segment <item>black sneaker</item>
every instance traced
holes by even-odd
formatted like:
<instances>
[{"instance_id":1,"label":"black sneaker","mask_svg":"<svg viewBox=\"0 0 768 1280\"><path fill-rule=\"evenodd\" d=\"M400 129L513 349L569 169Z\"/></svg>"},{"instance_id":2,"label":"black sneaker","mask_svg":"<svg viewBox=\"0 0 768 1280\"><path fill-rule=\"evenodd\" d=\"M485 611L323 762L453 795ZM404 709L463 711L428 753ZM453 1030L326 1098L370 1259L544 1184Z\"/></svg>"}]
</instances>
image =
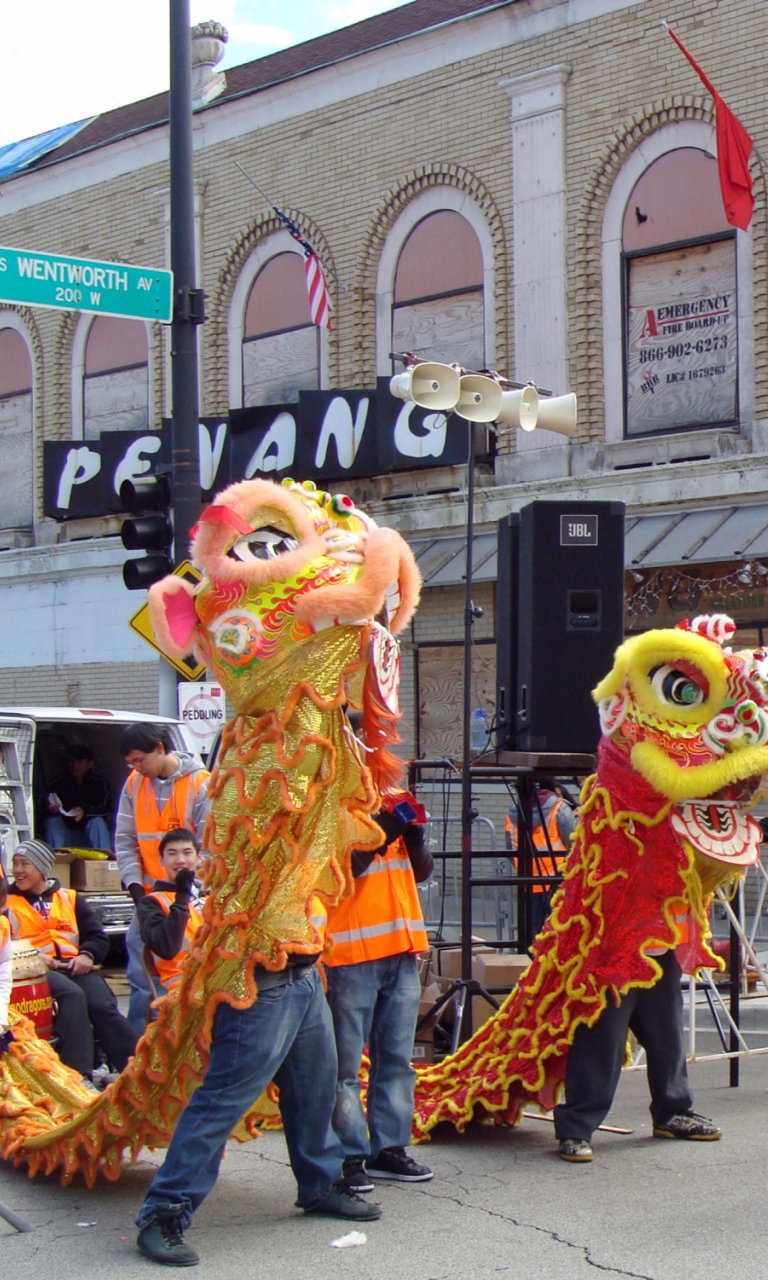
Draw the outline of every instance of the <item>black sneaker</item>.
<instances>
[{"instance_id":1,"label":"black sneaker","mask_svg":"<svg viewBox=\"0 0 768 1280\"><path fill-rule=\"evenodd\" d=\"M355 1194L346 1187L343 1181L337 1181L320 1200L304 1209L305 1213L362 1221L371 1221L379 1218L382 1212L381 1205L364 1200L361 1195Z\"/></svg>"},{"instance_id":2,"label":"black sneaker","mask_svg":"<svg viewBox=\"0 0 768 1280\"><path fill-rule=\"evenodd\" d=\"M560 1140L558 1146L558 1155L563 1160L576 1163L586 1163L593 1161L593 1152L590 1143L584 1139L569 1139Z\"/></svg>"},{"instance_id":3,"label":"black sneaker","mask_svg":"<svg viewBox=\"0 0 768 1280\"><path fill-rule=\"evenodd\" d=\"M367 1159L365 1165L367 1173L373 1178L411 1182L424 1182L433 1179L433 1172L424 1165L420 1164L408 1155L404 1147L385 1148L373 1159Z\"/></svg>"},{"instance_id":4,"label":"black sneaker","mask_svg":"<svg viewBox=\"0 0 768 1280\"><path fill-rule=\"evenodd\" d=\"M137 1239L137 1249L146 1257L162 1265L175 1266L189 1266L198 1265L199 1255L184 1242L181 1220L181 1206L157 1206L153 1220L140 1229Z\"/></svg>"},{"instance_id":5,"label":"black sneaker","mask_svg":"<svg viewBox=\"0 0 768 1280\"><path fill-rule=\"evenodd\" d=\"M722 1135L722 1130L710 1120L694 1113L675 1115L664 1122L653 1125L653 1137L660 1138L679 1139L699 1141L715 1141L720 1139Z\"/></svg>"},{"instance_id":6,"label":"black sneaker","mask_svg":"<svg viewBox=\"0 0 768 1280\"><path fill-rule=\"evenodd\" d=\"M364 1157L360 1156L351 1156L344 1159L342 1173L342 1180L347 1188L355 1194L365 1194L373 1191L374 1185L365 1170Z\"/></svg>"}]
</instances>

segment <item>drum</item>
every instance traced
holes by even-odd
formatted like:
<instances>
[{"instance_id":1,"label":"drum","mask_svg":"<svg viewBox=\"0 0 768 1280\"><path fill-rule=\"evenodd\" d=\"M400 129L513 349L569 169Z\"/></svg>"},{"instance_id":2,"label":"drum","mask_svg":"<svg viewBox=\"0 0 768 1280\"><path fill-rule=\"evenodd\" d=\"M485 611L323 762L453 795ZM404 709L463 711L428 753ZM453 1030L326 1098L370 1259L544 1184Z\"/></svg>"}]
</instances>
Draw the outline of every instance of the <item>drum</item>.
<instances>
[{"instance_id":1,"label":"drum","mask_svg":"<svg viewBox=\"0 0 768 1280\"><path fill-rule=\"evenodd\" d=\"M12 973L13 981L9 1004L10 1009L16 1014L25 1016L34 1024L36 1036L49 1041L52 1037L54 1011L45 962L27 940L12 940Z\"/></svg>"}]
</instances>

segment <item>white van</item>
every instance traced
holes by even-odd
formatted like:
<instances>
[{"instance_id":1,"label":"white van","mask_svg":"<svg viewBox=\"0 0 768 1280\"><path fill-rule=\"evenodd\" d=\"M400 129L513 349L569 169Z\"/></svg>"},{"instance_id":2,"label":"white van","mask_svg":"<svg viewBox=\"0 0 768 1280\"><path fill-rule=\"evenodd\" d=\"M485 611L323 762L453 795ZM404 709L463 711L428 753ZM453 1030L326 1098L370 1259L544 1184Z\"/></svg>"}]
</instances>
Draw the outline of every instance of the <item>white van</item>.
<instances>
[{"instance_id":1,"label":"white van","mask_svg":"<svg viewBox=\"0 0 768 1280\"><path fill-rule=\"evenodd\" d=\"M181 721L134 712L89 708L57 707L0 708L0 861L8 874L16 844L32 835L44 839L43 823L46 812L45 801L54 778L66 772L68 751L74 746L86 746L93 752L95 771L109 782L112 805L109 827L114 836L114 821L120 794L128 772L118 746L120 735L126 725L139 721L164 726L170 733L175 746L195 754L196 749ZM101 917L103 927L108 934L123 934L134 910L129 895L123 891L98 893L88 891L86 895Z\"/></svg>"}]
</instances>

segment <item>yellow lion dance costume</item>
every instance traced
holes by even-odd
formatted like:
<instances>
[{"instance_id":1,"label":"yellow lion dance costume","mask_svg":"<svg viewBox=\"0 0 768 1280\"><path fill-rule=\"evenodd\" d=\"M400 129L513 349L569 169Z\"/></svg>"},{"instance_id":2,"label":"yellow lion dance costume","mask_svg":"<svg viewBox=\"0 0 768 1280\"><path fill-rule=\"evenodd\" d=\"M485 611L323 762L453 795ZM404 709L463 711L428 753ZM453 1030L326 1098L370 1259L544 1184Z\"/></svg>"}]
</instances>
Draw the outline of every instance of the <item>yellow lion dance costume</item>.
<instances>
[{"instance_id":1,"label":"yellow lion dance costume","mask_svg":"<svg viewBox=\"0 0 768 1280\"><path fill-rule=\"evenodd\" d=\"M396 739L399 656L394 634L408 624L418 601L420 579L411 551L398 533L378 527L347 498L324 493L311 484L255 480L233 485L205 510L193 537L192 557L205 575L196 591L173 575L151 588L150 606L156 637L168 655L197 654L222 683L237 713L224 732L221 754L208 790L212 805L203 843L210 855L203 922L177 987L160 1005L129 1066L104 1094L94 1099L23 1018L12 1025L16 1040L0 1059L0 1155L27 1164L30 1174L59 1170L66 1183L80 1170L91 1185L99 1171L116 1179L126 1150L135 1158L141 1148L166 1146L177 1118L206 1071L213 1014L220 1001L247 1008L256 997L253 966L282 969L291 953L317 953L323 943L310 919L313 895L332 903L351 890L351 850L380 846L383 834L368 815L380 808L380 793L399 777L401 764L387 749ZM367 748L365 764L345 723L344 706L361 710ZM246 1116L235 1137L251 1137L254 1122Z\"/></svg>"}]
</instances>

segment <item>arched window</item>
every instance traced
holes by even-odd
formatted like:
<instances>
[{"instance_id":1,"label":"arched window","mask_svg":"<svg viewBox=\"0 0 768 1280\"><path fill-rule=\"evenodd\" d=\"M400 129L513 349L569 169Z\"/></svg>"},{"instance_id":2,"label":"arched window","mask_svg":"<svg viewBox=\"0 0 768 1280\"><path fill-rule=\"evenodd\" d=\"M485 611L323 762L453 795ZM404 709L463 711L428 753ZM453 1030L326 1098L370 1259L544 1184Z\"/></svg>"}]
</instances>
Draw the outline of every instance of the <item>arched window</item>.
<instances>
[{"instance_id":1,"label":"arched window","mask_svg":"<svg viewBox=\"0 0 768 1280\"><path fill-rule=\"evenodd\" d=\"M250 288L245 305L242 342L242 406L296 402L299 390L319 388L320 342L318 327L311 323L303 260L301 254L289 250L268 258L258 272Z\"/></svg>"},{"instance_id":2,"label":"arched window","mask_svg":"<svg viewBox=\"0 0 768 1280\"><path fill-rule=\"evenodd\" d=\"M410 351L422 358L445 362L458 362L471 370L485 367L486 342L483 293L484 271L483 252L476 232L464 216L457 211L441 209L422 218L409 233L399 254L394 279L391 324L391 351L396 352Z\"/></svg>"},{"instance_id":3,"label":"arched window","mask_svg":"<svg viewBox=\"0 0 768 1280\"><path fill-rule=\"evenodd\" d=\"M739 418L739 377L736 234L727 222L721 199L716 160L700 148L684 147L663 154L646 168L631 190L623 216L625 435L631 437L717 425L737 425Z\"/></svg>"},{"instance_id":4,"label":"arched window","mask_svg":"<svg viewBox=\"0 0 768 1280\"><path fill-rule=\"evenodd\" d=\"M90 325L85 343L82 385L83 439L94 439L106 431L141 431L149 428L149 352L146 326L142 321L114 317L98 316Z\"/></svg>"},{"instance_id":5,"label":"arched window","mask_svg":"<svg viewBox=\"0 0 768 1280\"><path fill-rule=\"evenodd\" d=\"M26 341L18 330L4 324L4 318L0 314L0 527L10 529L31 526L33 519L33 398L32 394L33 376L32 361Z\"/></svg>"}]
</instances>

